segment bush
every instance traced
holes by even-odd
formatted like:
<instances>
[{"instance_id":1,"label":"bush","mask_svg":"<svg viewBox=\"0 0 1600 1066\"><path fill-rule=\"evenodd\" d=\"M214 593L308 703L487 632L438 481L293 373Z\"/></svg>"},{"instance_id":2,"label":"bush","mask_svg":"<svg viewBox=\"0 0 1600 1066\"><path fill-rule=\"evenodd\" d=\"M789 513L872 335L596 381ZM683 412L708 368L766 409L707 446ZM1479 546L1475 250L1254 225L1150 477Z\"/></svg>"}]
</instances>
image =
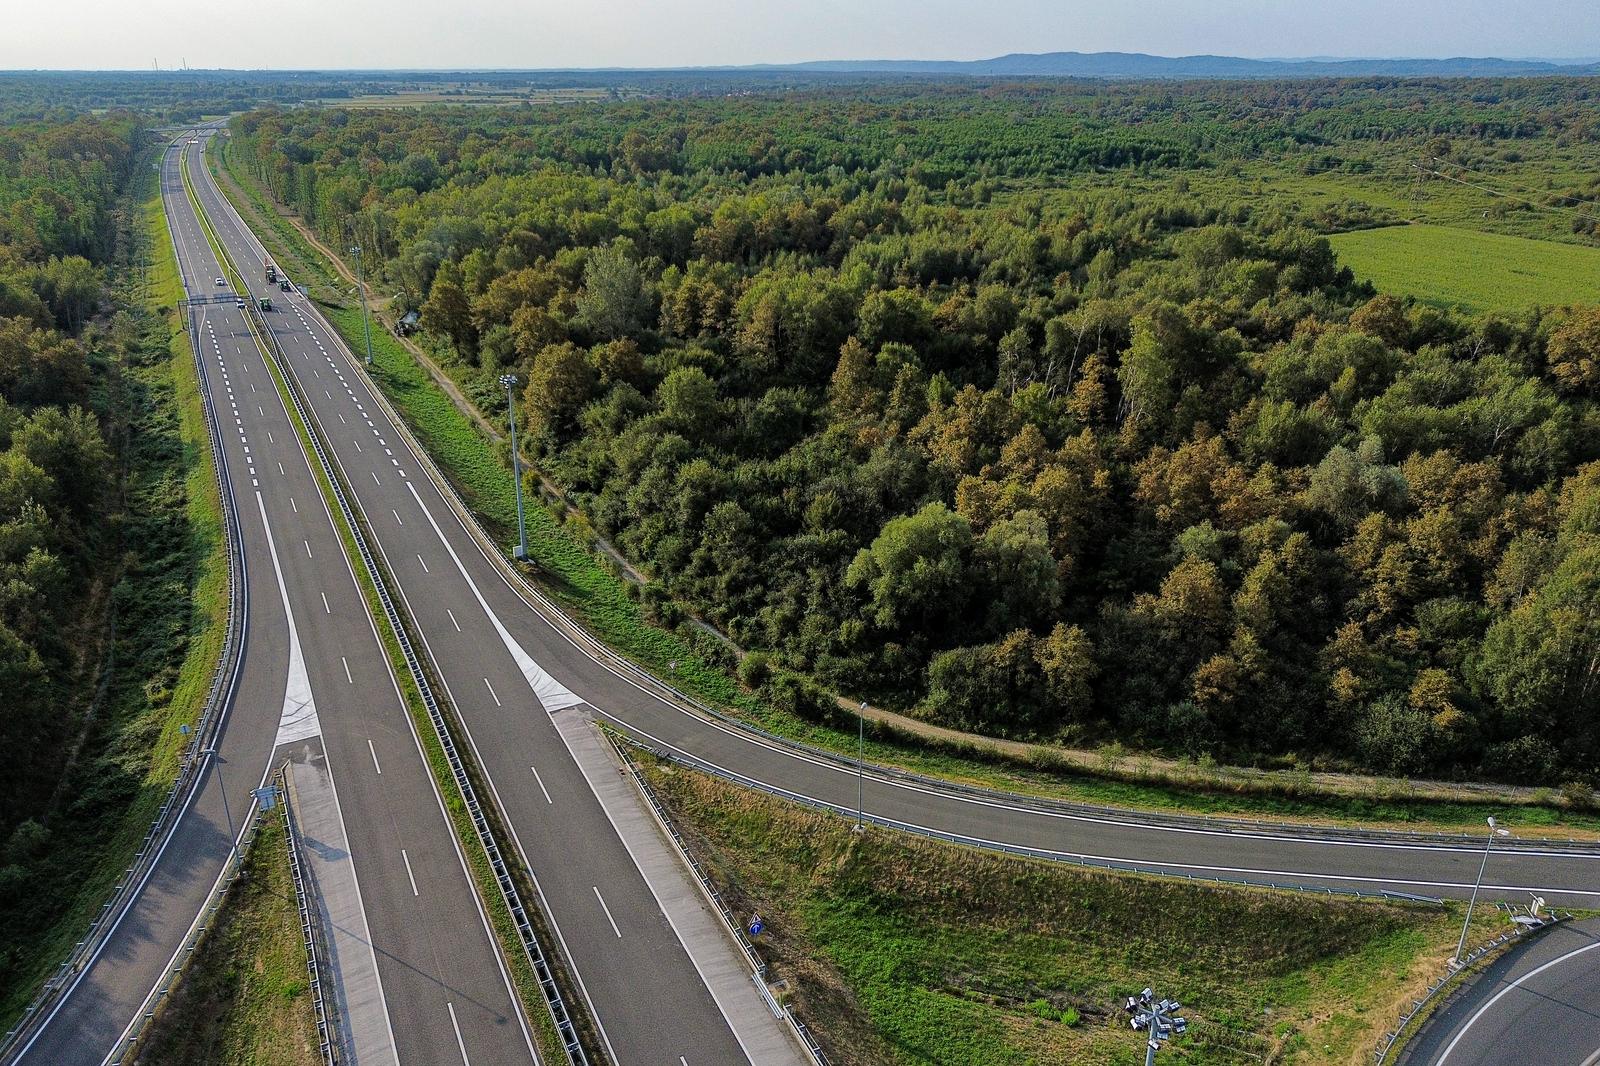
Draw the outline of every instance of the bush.
<instances>
[{"instance_id":1,"label":"bush","mask_svg":"<svg viewBox=\"0 0 1600 1066\"><path fill-rule=\"evenodd\" d=\"M738 665L738 675L741 682L748 688L753 690L761 688L771 676L771 666L769 657L765 652L753 651L746 654Z\"/></svg>"}]
</instances>

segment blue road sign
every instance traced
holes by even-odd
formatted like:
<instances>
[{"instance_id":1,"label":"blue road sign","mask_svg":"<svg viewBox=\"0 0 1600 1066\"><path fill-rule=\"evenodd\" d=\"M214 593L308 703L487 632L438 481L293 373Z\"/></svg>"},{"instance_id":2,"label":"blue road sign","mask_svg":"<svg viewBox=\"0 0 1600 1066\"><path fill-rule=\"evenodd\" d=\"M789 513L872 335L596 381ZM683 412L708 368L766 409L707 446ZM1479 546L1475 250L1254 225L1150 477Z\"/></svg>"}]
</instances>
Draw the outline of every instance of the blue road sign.
<instances>
[{"instance_id":1,"label":"blue road sign","mask_svg":"<svg viewBox=\"0 0 1600 1066\"><path fill-rule=\"evenodd\" d=\"M750 936L758 936L765 930L765 924L760 915L754 915L748 929Z\"/></svg>"}]
</instances>

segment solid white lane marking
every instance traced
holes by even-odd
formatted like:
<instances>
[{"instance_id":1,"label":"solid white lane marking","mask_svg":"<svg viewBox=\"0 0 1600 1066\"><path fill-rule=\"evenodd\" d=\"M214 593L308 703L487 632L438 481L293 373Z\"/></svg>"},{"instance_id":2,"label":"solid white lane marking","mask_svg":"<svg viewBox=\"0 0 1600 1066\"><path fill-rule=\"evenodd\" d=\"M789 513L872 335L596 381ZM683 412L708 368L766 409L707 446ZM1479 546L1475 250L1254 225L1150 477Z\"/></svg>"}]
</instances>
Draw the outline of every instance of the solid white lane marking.
<instances>
[{"instance_id":1,"label":"solid white lane marking","mask_svg":"<svg viewBox=\"0 0 1600 1066\"><path fill-rule=\"evenodd\" d=\"M380 775L382 774L381 766L378 759L373 742L369 737L367 741L376 773Z\"/></svg>"},{"instance_id":2,"label":"solid white lane marking","mask_svg":"<svg viewBox=\"0 0 1600 1066\"><path fill-rule=\"evenodd\" d=\"M497 707L502 705L489 680L486 676L483 680L486 686Z\"/></svg>"},{"instance_id":3,"label":"solid white lane marking","mask_svg":"<svg viewBox=\"0 0 1600 1066\"><path fill-rule=\"evenodd\" d=\"M536 768L530 765L530 769L534 775L539 786L548 803L553 805L553 800Z\"/></svg>"},{"instance_id":4,"label":"solid white lane marking","mask_svg":"<svg viewBox=\"0 0 1600 1066\"><path fill-rule=\"evenodd\" d=\"M432 574L422 556L418 553L417 557L425 572Z\"/></svg>"},{"instance_id":5,"label":"solid white lane marking","mask_svg":"<svg viewBox=\"0 0 1600 1066\"><path fill-rule=\"evenodd\" d=\"M506 648L512 655L543 708L550 713L579 704L582 700L544 670L516 641L490 607L480 589L473 580L453 547L445 537L436 520L411 481L406 484L445 549L467 583L479 605L491 622Z\"/></svg>"},{"instance_id":6,"label":"solid white lane marking","mask_svg":"<svg viewBox=\"0 0 1600 1066\"><path fill-rule=\"evenodd\" d=\"M288 674L281 715L274 746L319 735L320 725L298 635L294 616L276 549L262 494L257 490L256 497L289 632L289 651Z\"/></svg>"},{"instance_id":7,"label":"solid white lane marking","mask_svg":"<svg viewBox=\"0 0 1600 1066\"><path fill-rule=\"evenodd\" d=\"M458 633L462 632L461 628L453 613L453 611L447 607L447 613L454 627Z\"/></svg>"},{"instance_id":8,"label":"solid white lane marking","mask_svg":"<svg viewBox=\"0 0 1600 1066\"><path fill-rule=\"evenodd\" d=\"M1512 982L1500 990L1477 1010L1460 1029L1435 1062L1433 1066L1444 1066L1446 1061L1476 1022L1506 995L1526 982L1552 968L1575 957L1600 948L1600 942L1595 942L1568 952L1540 966Z\"/></svg>"},{"instance_id":9,"label":"solid white lane marking","mask_svg":"<svg viewBox=\"0 0 1600 1066\"><path fill-rule=\"evenodd\" d=\"M353 678L346 657L341 656L341 660L346 674L348 683L353 684Z\"/></svg>"},{"instance_id":10,"label":"solid white lane marking","mask_svg":"<svg viewBox=\"0 0 1600 1066\"><path fill-rule=\"evenodd\" d=\"M406 850L402 848L401 851L403 860L412 889L414 896L419 896L418 890Z\"/></svg>"},{"instance_id":11,"label":"solid white lane marking","mask_svg":"<svg viewBox=\"0 0 1600 1066\"><path fill-rule=\"evenodd\" d=\"M597 886L593 886L593 890L602 909L616 936L620 939L622 935L616 923Z\"/></svg>"},{"instance_id":12,"label":"solid white lane marking","mask_svg":"<svg viewBox=\"0 0 1600 1066\"><path fill-rule=\"evenodd\" d=\"M463 1062L466 1066L470 1066L470 1061L467 1054L462 1036L453 1007L453 1003L447 1002L447 1006L458 1043Z\"/></svg>"}]
</instances>

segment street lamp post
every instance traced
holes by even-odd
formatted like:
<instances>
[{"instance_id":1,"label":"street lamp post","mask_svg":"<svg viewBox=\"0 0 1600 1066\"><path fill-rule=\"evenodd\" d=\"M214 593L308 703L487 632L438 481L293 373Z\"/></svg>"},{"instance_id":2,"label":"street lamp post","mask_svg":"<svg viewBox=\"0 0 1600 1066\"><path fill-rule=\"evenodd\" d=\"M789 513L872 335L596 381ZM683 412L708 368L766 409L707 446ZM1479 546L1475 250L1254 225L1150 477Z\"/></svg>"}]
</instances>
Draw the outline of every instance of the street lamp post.
<instances>
[{"instance_id":1,"label":"street lamp post","mask_svg":"<svg viewBox=\"0 0 1600 1066\"><path fill-rule=\"evenodd\" d=\"M1464 950L1474 906L1482 881L1493 842L1497 836L1506 837L1511 835L1509 830L1499 827L1492 816L1486 819L1488 830L1484 851L1464 922L1456 953L1449 963L1452 969L1462 966L1461 956Z\"/></svg>"},{"instance_id":2,"label":"street lamp post","mask_svg":"<svg viewBox=\"0 0 1600 1066\"><path fill-rule=\"evenodd\" d=\"M1182 1008L1179 1002L1164 998L1157 1000L1152 989L1147 987L1137 996L1128 996L1124 1008L1130 1016L1130 1026L1136 1030L1144 1030L1147 1035L1145 1066L1153 1066L1156 1054L1162 1044L1173 1036L1183 1034L1187 1028L1187 1020L1176 1013Z\"/></svg>"},{"instance_id":3,"label":"street lamp post","mask_svg":"<svg viewBox=\"0 0 1600 1066\"><path fill-rule=\"evenodd\" d=\"M499 381L506 390L508 399L508 414L510 426L510 446L513 463L519 535L519 543L514 550L514 557L525 562L528 557L528 549L525 522L519 452L516 439L514 388L518 381L517 375L508 373L500 376Z\"/></svg>"},{"instance_id":4,"label":"street lamp post","mask_svg":"<svg viewBox=\"0 0 1600 1066\"><path fill-rule=\"evenodd\" d=\"M371 336L369 316L364 279L364 269L362 261L362 247L358 244L353 244L350 250L356 260L358 271L358 285L362 305L364 334L366 351L366 365L370 367L373 361Z\"/></svg>"},{"instance_id":5,"label":"street lamp post","mask_svg":"<svg viewBox=\"0 0 1600 1066\"><path fill-rule=\"evenodd\" d=\"M236 870L243 864L237 846L237 839L227 799L225 782L222 771L222 760L219 751L213 747L202 750L199 755L212 758L217 769L217 773L224 811L228 827L230 849Z\"/></svg>"}]
</instances>

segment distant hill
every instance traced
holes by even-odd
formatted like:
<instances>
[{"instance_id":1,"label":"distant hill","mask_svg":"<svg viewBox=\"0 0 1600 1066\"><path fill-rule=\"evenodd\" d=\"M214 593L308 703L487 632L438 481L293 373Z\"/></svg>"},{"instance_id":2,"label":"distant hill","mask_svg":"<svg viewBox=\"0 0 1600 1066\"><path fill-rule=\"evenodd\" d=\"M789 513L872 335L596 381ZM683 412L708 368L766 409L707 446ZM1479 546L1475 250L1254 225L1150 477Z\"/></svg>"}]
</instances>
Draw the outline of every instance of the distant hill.
<instances>
[{"instance_id":1,"label":"distant hill","mask_svg":"<svg viewBox=\"0 0 1600 1066\"><path fill-rule=\"evenodd\" d=\"M742 68L826 73L1003 76L1052 76L1141 79L1347 77L1502 77L1591 76L1600 74L1600 64L1467 57L1442 59L1285 59L1265 60L1209 55L1170 57L1124 52L1054 52L1037 54L1019 53L972 61L878 60L823 61Z\"/></svg>"}]
</instances>

